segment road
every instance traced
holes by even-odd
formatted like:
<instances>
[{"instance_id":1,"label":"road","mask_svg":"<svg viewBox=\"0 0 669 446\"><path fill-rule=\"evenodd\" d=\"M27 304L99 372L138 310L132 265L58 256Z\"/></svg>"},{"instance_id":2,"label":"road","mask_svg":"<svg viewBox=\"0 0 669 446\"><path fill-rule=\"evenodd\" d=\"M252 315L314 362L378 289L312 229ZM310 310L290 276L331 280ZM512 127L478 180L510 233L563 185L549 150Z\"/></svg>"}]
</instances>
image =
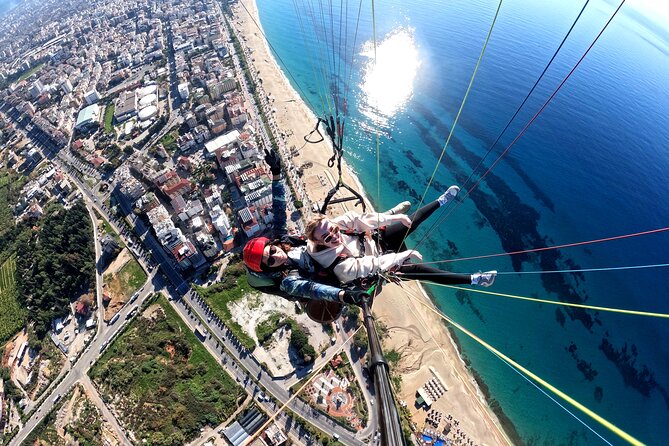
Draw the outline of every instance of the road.
<instances>
[{"instance_id":1,"label":"road","mask_svg":"<svg viewBox=\"0 0 669 446\"><path fill-rule=\"evenodd\" d=\"M80 381L86 390L89 398L100 411L104 419L109 422L113 430L123 445L130 445L132 444L126 435L124 430L120 425L114 415L102 400L97 390L88 376L84 375Z\"/></svg>"},{"instance_id":2,"label":"road","mask_svg":"<svg viewBox=\"0 0 669 446\"><path fill-rule=\"evenodd\" d=\"M238 371L237 375L242 381L248 377L255 377L266 393L271 395L282 404L291 397L283 381L273 379L263 371L253 357L241 345L206 305L202 299L189 289L188 285L181 275L172 265L162 247L141 220L134 215L129 208L129 204L121 201L121 206L128 214L136 232L154 256L162 271L171 283L166 288L173 301L178 302L177 308L181 307L179 313L184 320L192 319L196 316L187 312L187 300L192 306L191 313L196 313L205 322L210 315L212 322L208 326L209 331L219 339L232 356L228 356L221 345L215 346L217 341L210 337L207 341L214 350L218 349L218 358L223 362L224 358ZM41 420L55 405L52 395L63 395L71 389L73 385L85 376L89 368L98 358L111 338L116 335L127 322L125 318L129 312L143 303L147 296L164 286L155 268L136 302L122 308L118 322L112 325L105 325L101 323L97 334L63 380L59 383L12 441L10 445L19 445L29 434ZM338 433L345 444L357 445L362 443L354 434L300 400L296 398L289 407L299 416L326 433ZM127 233L109 212L105 205L101 204L89 186L80 180L75 172L71 177L71 181L78 187L88 204L108 220L113 229L123 237L127 237ZM67 172L72 172L60 159L51 157L54 162ZM142 255L137 259L148 271L146 254L141 250ZM44 148L39 141L33 140L36 146ZM177 298L185 294L185 299ZM126 243L130 246L130 241L126 239Z\"/></svg>"},{"instance_id":3,"label":"road","mask_svg":"<svg viewBox=\"0 0 669 446\"><path fill-rule=\"evenodd\" d=\"M271 395L282 404L286 402L291 397L285 380L273 378L263 370L255 359L235 338L222 322L206 304L195 292L191 291L185 295L183 299L175 301L175 307L184 320L189 320L196 325L205 325L209 333L205 343L215 354L222 364L226 364L226 349L242 366L246 373L233 375L237 378L249 378L249 383L256 381L267 394ZM296 398L287 406L295 413L322 431L329 434L339 434L341 443L353 445L365 444L350 431L341 426L327 416L297 398ZM235 365L233 370L243 370ZM305 376L310 371L304 371ZM211 322L207 322L211 318Z\"/></svg>"},{"instance_id":4,"label":"road","mask_svg":"<svg viewBox=\"0 0 669 446\"><path fill-rule=\"evenodd\" d=\"M374 388L373 381L364 375L362 363L357 352L357 348L352 341L346 347L346 354L348 355L351 366L359 384L367 406L368 418L368 425L358 433L358 438L364 439L369 437L374 434L378 427L377 409L372 403L374 400ZM346 339L354 335L354 330L345 331L340 321L336 321L336 325L342 327L340 331L342 337Z\"/></svg>"},{"instance_id":5,"label":"road","mask_svg":"<svg viewBox=\"0 0 669 446\"><path fill-rule=\"evenodd\" d=\"M93 209L89 202L85 203L91 219L94 233L94 242L96 265L95 269L96 273L96 296L98 312L98 334L100 331L101 323L104 319L103 290L103 273L99 267L101 256L100 242L97 222L97 218Z\"/></svg>"},{"instance_id":6,"label":"road","mask_svg":"<svg viewBox=\"0 0 669 446\"><path fill-rule=\"evenodd\" d=\"M89 207L98 211L122 237L128 246L138 254L138 261L148 271L152 271L150 256L168 280L164 281L156 274L158 269L153 270L137 301L122 308L118 322L112 325L99 324L98 333L64 378L49 395L10 444L20 444L54 405L53 396L65 394L78 381L85 377L88 370L111 340L127 322L125 316L144 301L148 295L165 287L170 299L182 318L190 323L196 322L196 314L211 334L204 342L231 374L243 382L248 392L254 395L261 391L273 396L281 405L290 398L288 381L273 378L263 371L255 359L238 341L197 294L193 292L161 245L143 221L133 213L131 204L124 200L120 193L116 194L122 212L128 219L131 226L147 250L137 246L129 239L130 235L117 218L111 214L105 204L100 202L90 186L82 181L79 173L71 168L71 163L95 177L99 177L69 152L69 147L63 151L34 125L32 130L26 133L37 147L41 148L46 156L62 169L70 174L72 181L82 193ZM296 414L317 428L329 434L338 433L341 443L354 445L363 444L360 438L374 431L375 423L358 436L344 428L325 415L296 398L289 406ZM250 94L237 55L233 54L233 59L243 91L252 107L257 120L261 123L259 111ZM171 90L175 89L176 70L174 56L171 51L172 41L171 29L168 27L168 62L170 66ZM179 94L171 91L171 112L180 106ZM261 137L266 147L270 147L267 131L261 124ZM177 121L177 113L171 113L167 124L161 134ZM101 290L101 277L96 276L96 291ZM16 122L19 118L18 111L10 115ZM145 147L158 139L160 134L154 136ZM264 402L269 407L276 408L273 402ZM25 128L28 123L24 121L18 126ZM99 247L96 242L96 258L99 254ZM374 419L374 411L370 411L370 418Z\"/></svg>"},{"instance_id":7,"label":"road","mask_svg":"<svg viewBox=\"0 0 669 446\"><path fill-rule=\"evenodd\" d=\"M85 378L91 366L100 356L112 338L117 335L128 321L126 317L130 311L140 306L148 296L154 292L154 282L155 273L148 276L147 282L141 291L137 300L132 304L124 306L119 313L119 320L112 324L99 323L99 328L97 334L72 366L70 370L61 382L57 384L48 397L44 399L41 405L33 414L9 445L20 445L40 421L56 404L55 397L64 395L71 390L76 383Z\"/></svg>"}]
</instances>

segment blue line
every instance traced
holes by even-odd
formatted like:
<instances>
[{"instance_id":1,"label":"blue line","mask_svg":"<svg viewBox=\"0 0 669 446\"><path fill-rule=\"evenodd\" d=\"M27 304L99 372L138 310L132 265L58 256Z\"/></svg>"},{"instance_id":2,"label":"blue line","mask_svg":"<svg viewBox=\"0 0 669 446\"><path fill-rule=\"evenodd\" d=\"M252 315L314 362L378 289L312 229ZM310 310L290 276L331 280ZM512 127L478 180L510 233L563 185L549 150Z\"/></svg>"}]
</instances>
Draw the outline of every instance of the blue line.
<instances>
[{"instance_id":1,"label":"blue line","mask_svg":"<svg viewBox=\"0 0 669 446\"><path fill-rule=\"evenodd\" d=\"M580 269L562 270L542 271L529 271L507 272L498 272L497 275L527 274L540 274L563 273L572 273L587 272L606 271L625 270L640 269L644 269L665 267L669 267L669 263L663 263L665 264L642 265L633 266L613 267L596 268Z\"/></svg>"},{"instance_id":2,"label":"blue line","mask_svg":"<svg viewBox=\"0 0 669 446\"><path fill-rule=\"evenodd\" d=\"M576 415L545 391L541 388L535 383L510 364L502 358L495 354L498 358L519 375L537 389L561 408L582 424L603 441L610 446L614 446L612 444Z\"/></svg>"}]
</instances>

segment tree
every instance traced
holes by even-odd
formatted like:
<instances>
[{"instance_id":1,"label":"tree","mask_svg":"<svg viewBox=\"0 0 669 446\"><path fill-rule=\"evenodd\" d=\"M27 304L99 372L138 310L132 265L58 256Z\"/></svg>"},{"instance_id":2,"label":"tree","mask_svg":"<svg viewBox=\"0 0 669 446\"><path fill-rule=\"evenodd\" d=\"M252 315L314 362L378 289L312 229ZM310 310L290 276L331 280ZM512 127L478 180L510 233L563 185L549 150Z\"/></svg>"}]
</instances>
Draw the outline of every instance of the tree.
<instances>
[{"instance_id":1,"label":"tree","mask_svg":"<svg viewBox=\"0 0 669 446\"><path fill-rule=\"evenodd\" d=\"M68 210L59 205L48 206L44 217L33 226L23 228L16 241L17 267L17 289L20 301L29 308L28 319L33 322L36 335L41 339L48 332L52 319L65 315L69 310L70 299L88 290L94 278L95 268L92 223L83 202L79 201Z\"/></svg>"},{"instance_id":2,"label":"tree","mask_svg":"<svg viewBox=\"0 0 669 446\"><path fill-rule=\"evenodd\" d=\"M367 334L365 330L359 329L354 337L354 341L353 345L357 348L360 353L366 352L369 343Z\"/></svg>"}]
</instances>

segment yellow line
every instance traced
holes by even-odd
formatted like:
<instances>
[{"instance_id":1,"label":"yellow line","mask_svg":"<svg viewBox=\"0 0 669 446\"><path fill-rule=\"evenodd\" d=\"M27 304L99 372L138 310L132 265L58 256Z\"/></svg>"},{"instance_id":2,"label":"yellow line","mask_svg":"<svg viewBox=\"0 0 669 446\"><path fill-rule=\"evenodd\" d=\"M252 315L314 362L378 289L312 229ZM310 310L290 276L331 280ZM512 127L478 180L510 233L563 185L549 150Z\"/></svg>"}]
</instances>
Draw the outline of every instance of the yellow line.
<instances>
[{"instance_id":1,"label":"yellow line","mask_svg":"<svg viewBox=\"0 0 669 446\"><path fill-rule=\"evenodd\" d=\"M494 292L448 285L433 283L426 279L426 282L432 285L482 294L504 297L521 300L537 302L561 306L566 306L593 310L610 312L634 315L643 316L663 318L669 318L669 314L665 313L660 313L614 308L589 305L548 300Z\"/></svg>"},{"instance_id":2,"label":"yellow line","mask_svg":"<svg viewBox=\"0 0 669 446\"><path fill-rule=\"evenodd\" d=\"M487 412L487 408L483 406L483 404L479 398L474 398L475 402L484 413L485 420L490 422L494 427L492 434L502 443L508 444L512 444L510 440L506 435L506 434L500 426L495 425L495 421L490 416ZM449 360L448 355L434 337L431 329L427 327L427 323L423 318L416 310L413 306L409 306L408 308L419 321L421 325L426 331L443 356L445 360ZM463 378L456 368L455 373L462 382L465 387L471 390L471 384L467 378ZM403 287L402 286L403 292L420 301L421 297ZM500 439L500 435L503 437Z\"/></svg>"},{"instance_id":3,"label":"yellow line","mask_svg":"<svg viewBox=\"0 0 669 446\"><path fill-rule=\"evenodd\" d=\"M436 309L431 305L423 301L409 296L464 333L484 347L504 360L562 399L578 409L629 443L635 445L643 445L643 443L599 415L529 370L502 353L480 338L452 320Z\"/></svg>"}]
</instances>

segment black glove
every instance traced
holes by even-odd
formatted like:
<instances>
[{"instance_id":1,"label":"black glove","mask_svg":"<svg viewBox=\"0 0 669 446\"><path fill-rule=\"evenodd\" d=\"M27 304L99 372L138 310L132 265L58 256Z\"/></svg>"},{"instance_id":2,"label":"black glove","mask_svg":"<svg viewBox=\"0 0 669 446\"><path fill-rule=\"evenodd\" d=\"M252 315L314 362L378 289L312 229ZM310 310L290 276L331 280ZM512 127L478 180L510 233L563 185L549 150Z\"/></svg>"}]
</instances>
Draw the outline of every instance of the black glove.
<instances>
[{"instance_id":1,"label":"black glove","mask_svg":"<svg viewBox=\"0 0 669 446\"><path fill-rule=\"evenodd\" d=\"M281 175L281 160L278 153L276 151L265 149L265 162L269 165L272 175Z\"/></svg>"},{"instance_id":2,"label":"black glove","mask_svg":"<svg viewBox=\"0 0 669 446\"><path fill-rule=\"evenodd\" d=\"M344 291L343 300L345 303L360 306L365 302L367 302L372 298L369 294L363 291L347 290Z\"/></svg>"}]
</instances>

